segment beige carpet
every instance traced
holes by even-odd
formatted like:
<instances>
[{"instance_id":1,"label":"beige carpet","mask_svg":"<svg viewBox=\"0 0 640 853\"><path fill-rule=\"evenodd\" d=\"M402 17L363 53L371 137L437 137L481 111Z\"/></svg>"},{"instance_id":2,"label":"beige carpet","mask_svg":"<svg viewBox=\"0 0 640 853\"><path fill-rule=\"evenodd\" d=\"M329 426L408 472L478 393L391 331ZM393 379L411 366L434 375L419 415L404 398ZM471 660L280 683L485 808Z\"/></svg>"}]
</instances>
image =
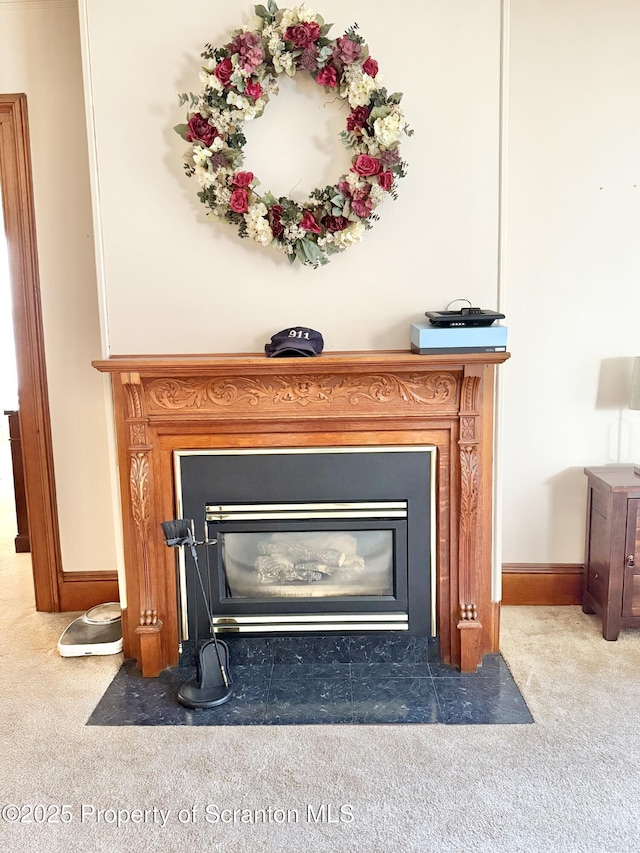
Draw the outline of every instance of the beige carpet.
<instances>
[{"instance_id":1,"label":"beige carpet","mask_svg":"<svg viewBox=\"0 0 640 853\"><path fill-rule=\"evenodd\" d=\"M532 726L426 726L164 727L86 727L85 722L120 665L120 657L61 659L55 644L74 614L41 614L34 611L29 556L13 554L14 515L6 474L0 467L0 628L1 634L0 851L195 851L403 853L410 851L528 851L640 851L640 633L624 632L617 644L603 641L596 618L584 616L579 608L503 608L502 652L536 720Z\"/></svg>"}]
</instances>

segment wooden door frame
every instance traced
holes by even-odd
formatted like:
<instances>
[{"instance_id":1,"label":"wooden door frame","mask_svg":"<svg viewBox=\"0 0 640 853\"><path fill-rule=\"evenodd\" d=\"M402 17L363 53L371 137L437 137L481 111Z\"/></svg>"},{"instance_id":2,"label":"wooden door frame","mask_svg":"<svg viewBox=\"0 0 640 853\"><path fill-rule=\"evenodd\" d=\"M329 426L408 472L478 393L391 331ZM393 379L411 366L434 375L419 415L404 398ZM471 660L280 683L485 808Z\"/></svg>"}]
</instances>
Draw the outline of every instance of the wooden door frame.
<instances>
[{"instance_id":1,"label":"wooden door frame","mask_svg":"<svg viewBox=\"0 0 640 853\"><path fill-rule=\"evenodd\" d=\"M19 394L20 421L25 473L26 496L30 527L32 564L36 609L42 611L60 611L60 583L63 579L54 470L37 252L29 134L26 96L22 94L0 95L0 180L9 263Z\"/></svg>"},{"instance_id":2,"label":"wooden door frame","mask_svg":"<svg viewBox=\"0 0 640 853\"><path fill-rule=\"evenodd\" d=\"M41 304L27 107L27 97L23 94L0 95L0 182L8 250L19 393L20 427L36 610L41 611L80 611L106 601L117 601L119 597L117 573L109 571L84 571L64 572L61 553Z\"/></svg>"}]
</instances>

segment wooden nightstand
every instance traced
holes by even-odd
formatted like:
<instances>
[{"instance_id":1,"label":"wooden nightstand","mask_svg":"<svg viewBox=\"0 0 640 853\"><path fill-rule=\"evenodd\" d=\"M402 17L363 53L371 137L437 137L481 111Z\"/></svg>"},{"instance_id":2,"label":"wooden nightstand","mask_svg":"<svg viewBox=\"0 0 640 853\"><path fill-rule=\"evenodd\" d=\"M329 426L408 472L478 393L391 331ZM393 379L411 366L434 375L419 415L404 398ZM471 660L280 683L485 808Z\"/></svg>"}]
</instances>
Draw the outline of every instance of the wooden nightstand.
<instances>
[{"instance_id":1,"label":"wooden nightstand","mask_svg":"<svg viewBox=\"0 0 640 853\"><path fill-rule=\"evenodd\" d=\"M640 627L640 468L632 465L584 468L588 479L586 546L582 611L589 614L597 613L602 616L604 637L608 640L617 640L621 628Z\"/></svg>"}]
</instances>

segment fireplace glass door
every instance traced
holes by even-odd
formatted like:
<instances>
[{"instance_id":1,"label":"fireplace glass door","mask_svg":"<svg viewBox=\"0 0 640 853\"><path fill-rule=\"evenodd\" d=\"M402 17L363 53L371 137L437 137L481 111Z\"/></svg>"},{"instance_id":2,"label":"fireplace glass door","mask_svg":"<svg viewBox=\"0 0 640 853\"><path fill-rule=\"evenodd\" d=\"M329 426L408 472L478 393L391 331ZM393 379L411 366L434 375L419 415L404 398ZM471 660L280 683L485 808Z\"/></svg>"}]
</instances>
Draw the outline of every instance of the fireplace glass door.
<instances>
[{"instance_id":1,"label":"fireplace glass door","mask_svg":"<svg viewBox=\"0 0 640 853\"><path fill-rule=\"evenodd\" d=\"M285 531L275 531L268 527L261 531L219 532L222 575L225 581L225 599L317 598L330 598L360 596L394 596L394 530L362 530L333 526L327 529L292 525Z\"/></svg>"},{"instance_id":2,"label":"fireplace glass door","mask_svg":"<svg viewBox=\"0 0 640 853\"><path fill-rule=\"evenodd\" d=\"M286 615L290 624L305 615L356 614L359 622L366 621L365 613L375 620L379 613L405 614L407 609L407 509L405 501L385 502L278 504L220 506L208 504L206 508L206 536L210 544L209 565L214 599L214 625L228 625L241 613L249 617L238 624L250 625L252 613Z\"/></svg>"}]
</instances>

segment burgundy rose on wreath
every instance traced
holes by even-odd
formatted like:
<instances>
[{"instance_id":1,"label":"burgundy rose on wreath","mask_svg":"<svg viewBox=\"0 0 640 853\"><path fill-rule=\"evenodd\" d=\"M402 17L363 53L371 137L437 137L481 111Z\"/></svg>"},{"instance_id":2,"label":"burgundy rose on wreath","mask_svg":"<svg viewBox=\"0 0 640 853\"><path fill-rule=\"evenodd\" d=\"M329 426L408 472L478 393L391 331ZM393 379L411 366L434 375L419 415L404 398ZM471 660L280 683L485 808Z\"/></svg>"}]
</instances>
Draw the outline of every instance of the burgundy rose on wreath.
<instances>
[{"instance_id":1,"label":"burgundy rose on wreath","mask_svg":"<svg viewBox=\"0 0 640 853\"><path fill-rule=\"evenodd\" d=\"M363 70L368 76L375 77L378 73L379 67L377 61L369 56L363 64Z\"/></svg>"},{"instance_id":2,"label":"burgundy rose on wreath","mask_svg":"<svg viewBox=\"0 0 640 853\"><path fill-rule=\"evenodd\" d=\"M348 64L355 62L361 53L361 45L345 36L336 39L336 45L333 50L333 58L338 60L343 63Z\"/></svg>"},{"instance_id":3,"label":"burgundy rose on wreath","mask_svg":"<svg viewBox=\"0 0 640 853\"><path fill-rule=\"evenodd\" d=\"M304 230L312 233L317 234L321 233L321 228L316 221L311 212L306 211L303 216L299 224L300 228Z\"/></svg>"},{"instance_id":4,"label":"burgundy rose on wreath","mask_svg":"<svg viewBox=\"0 0 640 853\"><path fill-rule=\"evenodd\" d=\"M245 86L245 94L252 98L254 101L260 98L262 94L262 88L259 82L255 81L248 81Z\"/></svg>"},{"instance_id":5,"label":"burgundy rose on wreath","mask_svg":"<svg viewBox=\"0 0 640 853\"><path fill-rule=\"evenodd\" d=\"M229 206L233 212L240 214L246 212L248 209L248 193L246 189L242 188L236 188L231 194L229 202Z\"/></svg>"},{"instance_id":6,"label":"burgundy rose on wreath","mask_svg":"<svg viewBox=\"0 0 640 853\"><path fill-rule=\"evenodd\" d=\"M352 131L356 131L362 129L366 124L370 114L371 109L367 106L360 106L353 109L347 119L347 130Z\"/></svg>"},{"instance_id":7,"label":"burgundy rose on wreath","mask_svg":"<svg viewBox=\"0 0 640 853\"><path fill-rule=\"evenodd\" d=\"M378 174L378 183L382 189L386 191L390 190L393 183L394 177L393 172L389 171L385 171Z\"/></svg>"},{"instance_id":8,"label":"burgundy rose on wreath","mask_svg":"<svg viewBox=\"0 0 640 853\"><path fill-rule=\"evenodd\" d=\"M338 82L336 69L326 65L318 74L316 77L316 81L321 85L332 88L336 87Z\"/></svg>"},{"instance_id":9,"label":"burgundy rose on wreath","mask_svg":"<svg viewBox=\"0 0 640 853\"><path fill-rule=\"evenodd\" d=\"M361 154L356 158L351 171L352 171L362 176L367 177L377 175L380 171L381 165L379 159L367 154Z\"/></svg>"},{"instance_id":10,"label":"burgundy rose on wreath","mask_svg":"<svg viewBox=\"0 0 640 853\"><path fill-rule=\"evenodd\" d=\"M274 238L280 237L284 230L281 220L284 211L282 206L278 204L274 204L268 211L268 219Z\"/></svg>"},{"instance_id":11,"label":"burgundy rose on wreath","mask_svg":"<svg viewBox=\"0 0 640 853\"><path fill-rule=\"evenodd\" d=\"M296 47L303 49L315 42L318 38L320 33L320 25L316 22L303 22L290 27L285 32L285 40L293 42Z\"/></svg>"},{"instance_id":12,"label":"burgundy rose on wreath","mask_svg":"<svg viewBox=\"0 0 640 853\"><path fill-rule=\"evenodd\" d=\"M190 142L200 142L208 148L214 140L219 134L217 130L208 123L207 119L197 112L189 119L187 132L185 134L185 139Z\"/></svg>"},{"instance_id":13,"label":"burgundy rose on wreath","mask_svg":"<svg viewBox=\"0 0 640 853\"><path fill-rule=\"evenodd\" d=\"M327 215L323 220L323 224L326 230L332 233L343 230L348 226L348 221L343 215L335 216Z\"/></svg>"},{"instance_id":14,"label":"burgundy rose on wreath","mask_svg":"<svg viewBox=\"0 0 640 853\"><path fill-rule=\"evenodd\" d=\"M233 66L229 58L225 58L216 66L213 72L214 75L223 86L229 86L230 80L233 73Z\"/></svg>"},{"instance_id":15,"label":"burgundy rose on wreath","mask_svg":"<svg viewBox=\"0 0 640 853\"><path fill-rule=\"evenodd\" d=\"M233 183L236 187L241 188L245 188L249 186L251 182L254 178L254 173L247 171L240 171L234 176Z\"/></svg>"}]
</instances>

